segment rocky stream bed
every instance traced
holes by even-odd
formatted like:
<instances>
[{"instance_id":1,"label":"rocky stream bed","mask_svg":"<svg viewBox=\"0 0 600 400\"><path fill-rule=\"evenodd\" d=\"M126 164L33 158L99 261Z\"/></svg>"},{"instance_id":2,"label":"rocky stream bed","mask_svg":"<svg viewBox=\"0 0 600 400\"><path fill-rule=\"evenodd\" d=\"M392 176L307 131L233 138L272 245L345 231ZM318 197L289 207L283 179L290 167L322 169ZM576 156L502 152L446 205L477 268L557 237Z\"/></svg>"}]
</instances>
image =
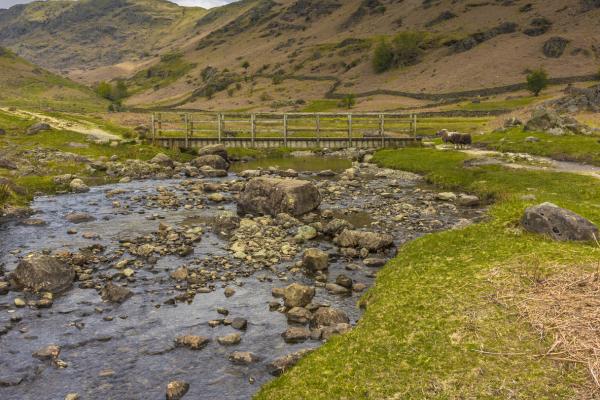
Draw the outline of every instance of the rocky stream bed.
<instances>
[{"instance_id":1,"label":"rocky stream bed","mask_svg":"<svg viewBox=\"0 0 600 400\"><path fill-rule=\"evenodd\" d=\"M15 220L0 225L0 396L3 400L42 399L136 399L191 398L248 399L264 383L331 336L349 331L361 319L357 302L364 290L373 284L377 272L403 243L427 233L464 226L483 217L484 210L475 197L436 192L414 174L378 168L373 164L334 159L299 158L280 162L299 171L237 164L227 176L209 177L203 175L162 180L141 180L93 188L88 192L36 198L31 207L37 212L27 220ZM22 288L28 269L37 263L54 274L61 291L46 286ZM282 191L264 186L274 184L287 186L298 181L296 203L283 198L283 214L273 199ZM262 212L267 216L237 215L238 207L248 214ZM279 160L262 160L259 166L277 165ZM285 182L269 180L285 176Z\"/></svg>"}]
</instances>

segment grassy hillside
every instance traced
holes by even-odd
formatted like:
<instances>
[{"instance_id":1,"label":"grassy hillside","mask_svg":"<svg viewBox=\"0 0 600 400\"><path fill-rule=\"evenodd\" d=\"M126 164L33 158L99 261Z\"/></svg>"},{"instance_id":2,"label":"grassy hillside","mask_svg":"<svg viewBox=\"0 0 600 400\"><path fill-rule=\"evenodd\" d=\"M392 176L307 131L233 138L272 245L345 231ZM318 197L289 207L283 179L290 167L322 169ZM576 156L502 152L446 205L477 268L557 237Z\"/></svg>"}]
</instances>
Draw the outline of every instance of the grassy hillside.
<instances>
[{"instance_id":1,"label":"grassy hillside","mask_svg":"<svg viewBox=\"0 0 600 400\"><path fill-rule=\"evenodd\" d=\"M179 106L188 108L241 110L286 109L340 109L334 97L352 93L357 95L357 108L366 110L423 107L444 99L434 95L523 83L528 70L544 66L551 77L588 76L598 71L600 51L593 39L600 10L596 3L579 0L548 0L469 2L465 1L395 0L246 0L210 10L183 8L162 0L83 0L76 2L38 2L0 12L0 42L42 65L66 71L70 76L89 83L121 77L131 78L133 97L127 102L133 106ZM466 96L483 95L482 106L466 105L465 109L482 110L511 107L520 102L492 99L485 103L486 92ZM181 53L177 65L165 65L162 55ZM378 68L374 67L375 55L383 40L387 45L387 52L378 50ZM531 104L539 99L523 99L520 103Z\"/></svg>"},{"instance_id":2,"label":"grassy hillside","mask_svg":"<svg viewBox=\"0 0 600 400\"><path fill-rule=\"evenodd\" d=\"M294 106L301 100L331 109L341 109L334 100L325 100L332 95L357 94L360 109L389 109L429 105L443 99L434 95L524 83L529 70L543 66L553 78L594 74L598 69L599 48L589 39L600 8L586 7L578 0L558 1L532 1L527 5L520 2L451 2L408 0L402 2L381 0L369 1L250 0L228 8L212 10L197 22L201 32L194 47L185 47L184 60L197 66L175 81L133 97L129 104L142 105L158 103L205 109L302 109ZM464 107L471 110L507 108L535 103L538 99L525 98L520 101L492 101ZM390 48L389 62L379 74L374 67L375 52L383 39ZM217 72L212 80L205 79L203 73L209 67ZM207 22L214 25L207 34ZM205 90L216 85L218 91Z\"/></svg>"},{"instance_id":3,"label":"grassy hillside","mask_svg":"<svg viewBox=\"0 0 600 400\"><path fill-rule=\"evenodd\" d=\"M77 112L106 111L108 102L100 98L89 88L47 71L28 62L6 49L0 48L0 106L9 107L38 107Z\"/></svg>"},{"instance_id":4,"label":"grassy hillside","mask_svg":"<svg viewBox=\"0 0 600 400\"><path fill-rule=\"evenodd\" d=\"M139 60L147 60L181 40L186 40L185 35L206 10L199 8L182 8L171 2L164 0L96 0L60 1L38 2L13 7L7 10L0 10L0 44L11 48L19 54L41 66L57 71L76 70L109 66L125 61Z\"/></svg>"}]
</instances>

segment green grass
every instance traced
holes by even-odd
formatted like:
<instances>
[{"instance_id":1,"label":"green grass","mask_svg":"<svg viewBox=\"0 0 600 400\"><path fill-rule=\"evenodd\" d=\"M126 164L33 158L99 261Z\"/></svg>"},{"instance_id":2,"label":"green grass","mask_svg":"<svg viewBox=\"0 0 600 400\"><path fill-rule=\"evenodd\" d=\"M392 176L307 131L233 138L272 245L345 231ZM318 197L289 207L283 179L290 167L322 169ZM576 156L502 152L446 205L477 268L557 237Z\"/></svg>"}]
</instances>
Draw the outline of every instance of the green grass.
<instances>
[{"instance_id":1,"label":"green grass","mask_svg":"<svg viewBox=\"0 0 600 400\"><path fill-rule=\"evenodd\" d=\"M6 129L7 134L0 137L0 148L7 148L11 152L47 148L77 154L92 160L102 157L106 159L116 155L120 161L131 159L149 160L159 152L163 152L175 160L182 161L188 161L195 156L178 151L130 142L126 142L114 147L107 144L99 144L90 142L88 137L82 134L63 130L54 130L43 132L33 135L24 135L25 130L35 121L20 118L0 111L0 127ZM5 187L0 194L0 206L5 204L24 205L37 193L52 194L67 188L56 185L53 179L54 175L73 174L81 176L88 185L98 185L112 182L116 179L99 172L89 174L86 163L74 161L53 161L41 163L32 156L27 156L31 164L37 167L38 173L24 175L19 172L15 173L4 169L0 169L0 177L7 178L17 185L25 189L27 194L21 195L10 191L7 197ZM86 147L72 147L70 143L85 144Z\"/></svg>"},{"instance_id":2,"label":"green grass","mask_svg":"<svg viewBox=\"0 0 600 400\"><path fill-rule=\"evenodd\" d=\"M520 128L516 128L505 132L494 132L474 137L475 143L483 145L490 149L505 152L519 152L548 157L558 160L583 162L595 165L600 165L600 138L596 136L570 135L560 136L554 136L549 134L536 132L528 132ZM541 140L538 142L526 142L525 139L531 136Z\"/></svg>"},{"instance_id":3,"label":"green grass","mask_svg":"<svg viewBox=\"0 0 600 400\"><path fill-rule=\"evenodd\" d=\"M165 58L155 65L145 70L138 72L131 78L127 82L130 94L138 93L153 88L164 87L184 76L192 70L197 65L188 62L180 55L172 55L174 56Z\"/></svg>"},{"instance_id":4,"label":"green grass","mask_svg":"<svg viewBox=\"0 0 600 400\"><path fill-rule=\"evenodd\" d=\"M438 117L434 118L422 118L417 120L417 133L420 135L432 135L443 129L447 129L450 131L455 131L467 133L478 133L486 130L487 124L493 119L486 117Z\"/></svg>"},{"instance_id":5,"label":"green grass","mask_svg":"<svg viewBox=\"0 0 600 400\"><path fill-rule=\"evenodd\" d=\"M455 109L473 111L483 111L506 110L513 110L528 106L534 103L543 101L549 98L549 96L541 96L537 97L533 96L525 96L521 97L517 97L509 99L499 100L485 100L478 103L474 103L470 101L457 104L448 107L448 109Z\"/></svg>"},{"instance_id":6,"label":"green grass","mask_svg":"<svg viewBox=\"0 0 600 400\"><path fill-rule=\"evenodd\" d=\"M462 167L468 156L452 151L442 152L428 149L380 150L374 160L382 166L423 173L428 181L447 189L458 189L479 194L483 198L496 201L489 211L489 221L460 230L432 234L402 246L398 255L379 272L376 284L362 299L366 311L355 329L347 335L334 338L281 377L265 385L257 395L257 399L491 399L505 398L538 399L577 398L576 388L588 382L587 370L576 365L554 362L536 355L545 354L551 344L550 338L540 338L528 323L519 317L514 310L495 299L496 290L491 279L492 271L518 274L518 285L528 286L525 276L548 271L551 264L596 266L600 250L592 244L556 243L539 236L520 231L518 221L525 208L533 203L521 200L523 194L536 194L537 202L551 201L575 211L595 222L600 222L600 184L592 178L575 175L534 171L509 170L494 166L467 169Z\"/></svg>"},{"instance_id":7,"label":"green grass","mask_svg":"<svg viewBox=\"0 0 600 400\"><path fill-rule=\"evenodd\" d=\"M339 109L339 100L330 100L324 99L322 100L315 100L311 101L308 105L301 110L301 112L326 112L335 110Z\"/></svg>"},{"instance_id":8,"label":"green grass","mask_svg":"<svg viewBox=\"0 0 600 400\"><path fill-rule=\"evenodd\" d=\"M102 111L106 110L108 102L98 97L90 88L42 69L30 63L8 51L4 50L4 54L0 54L0 105L5 106L51 109L67 111L88 112Z\"/></svg>"}]
</instances>

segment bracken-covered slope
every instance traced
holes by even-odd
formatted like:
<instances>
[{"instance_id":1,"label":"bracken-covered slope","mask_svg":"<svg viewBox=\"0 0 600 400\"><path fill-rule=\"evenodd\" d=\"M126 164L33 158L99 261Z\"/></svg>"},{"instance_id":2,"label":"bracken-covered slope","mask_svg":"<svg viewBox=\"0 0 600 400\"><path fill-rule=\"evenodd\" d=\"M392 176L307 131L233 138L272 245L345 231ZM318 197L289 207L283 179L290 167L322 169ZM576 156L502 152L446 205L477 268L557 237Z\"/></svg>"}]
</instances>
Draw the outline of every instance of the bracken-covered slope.
<instances>
[{"instance_id":1,"label":"bracken-covered slope","mask_svg":"<svg viewBox=\"0 0 600 400\"><path fill-rule=\"evenodd\" d=\"M127 77L133 95L127 102L134 106L171 106L208 109L278 109L306 107L321 110L336 106L332 94L358 94L364 109L392 108L400 102L405 106L418 106L432 99L418 95L468 91L521 83L530 69L544 67L554 79L598 73L600 62L600 38L597 23L600 18L600 3L594 0L246 0L192 15L193 11L163 1L101 0L93 4L121 4L122 14L107 10L93 24L101 27L124 25L115 21L137 20L149 15L171 15L169 22L153 24L137 39L133 36L87 41L72 32L85 32L90 24L61 23L65 17L48 16L50 21L33 30L17 20L11 23L11 35L0 34L0 41L32 60L47 59L54 69L69 69L70 77L90 83L101 79ZM398 33L404 35L398 48L416 41L417 51L406 51L394 60L395 66L379 73L373 67L374 49L383 37L391 44ZM80 5L38 4L7 11L27 15L46 8L62 15L56 8L75 9L90 1L82 0ZM176 14L186 20L175 29ZM8 19L0 13L0 32ZM164 11L139 11L142 2L146 8ZM137 44L128 50L121 42ZM139 54L150 50L147 58ZM146 40L153 35L161 40ZM40 46L43 37L48 47Z\"/></svg>"},{"instance_id":2,"label":"bracken-covered slope","mask_svg":"<svg viewBox=\"0 0 600 400\"><path fill-rule=\"evenodd\" d=\"M107 101L97 96L90 88L43 69L15 55L12 51L0 47L0 107L20 107L37 109L37 108L68 111L93 112L106 110L108 105Z\"/></svg>"}]
</instances>

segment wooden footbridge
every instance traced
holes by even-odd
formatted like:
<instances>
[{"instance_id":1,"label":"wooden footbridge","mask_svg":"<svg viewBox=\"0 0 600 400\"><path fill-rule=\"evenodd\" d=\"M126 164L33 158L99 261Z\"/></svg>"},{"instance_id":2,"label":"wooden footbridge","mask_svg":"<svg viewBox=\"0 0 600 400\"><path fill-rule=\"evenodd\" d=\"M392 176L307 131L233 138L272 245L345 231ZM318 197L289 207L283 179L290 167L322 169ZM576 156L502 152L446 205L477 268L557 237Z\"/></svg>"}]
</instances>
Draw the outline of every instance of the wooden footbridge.
<instances>
[{"instance_id":1,"label":"wooden footbridge","mask_svg":"<svg viewBox=\"0 0 600 400\"><path fill-rule=\"evenodd\" d=\"M413 114L387 113L209 113L170 113L152 113L150 140L156 145L172 148L198 148L213 144L222 144L228 147L263 148L278 147L303 148L344 148L348 147L363 148L402 147L421 140L416 137L417 125L417 116Z\"/></svg>"}]
</instances>

